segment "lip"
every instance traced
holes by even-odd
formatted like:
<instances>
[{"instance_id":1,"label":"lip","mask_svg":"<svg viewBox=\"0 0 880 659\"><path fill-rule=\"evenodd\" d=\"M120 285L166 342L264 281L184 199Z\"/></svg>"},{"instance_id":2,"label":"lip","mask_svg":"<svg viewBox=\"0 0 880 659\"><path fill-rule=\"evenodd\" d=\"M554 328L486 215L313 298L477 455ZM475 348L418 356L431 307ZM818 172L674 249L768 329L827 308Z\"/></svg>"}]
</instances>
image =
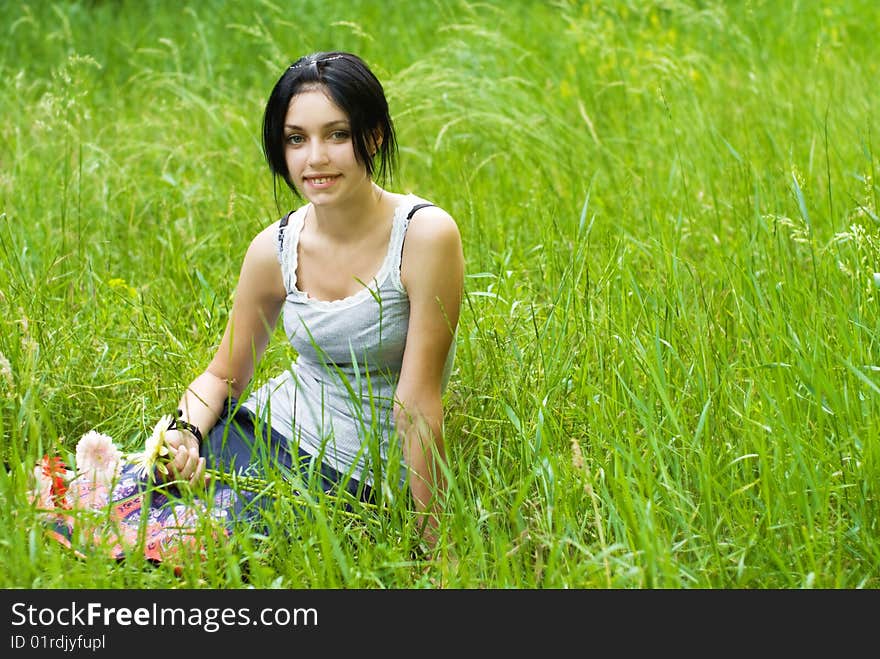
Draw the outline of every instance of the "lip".
<instances>
[{"instance_id":1,"label":"lip","mask_svg":"<svg viewBox=\"0 0 880 659\"><path fill-rule=\"evenodd\" d=\"M310 174L302 177L305 184L316 189L325 189L333 185L341 176L337 174Z\"/></svg>"},{"instance_id":2,"label":"lip","mask_svg":"<svg viewBox=\"0 0 880 659\"><path fill-rule=\"evenodd\" d=\"M318 192L324 190L328 190L333 187L340 178L340 174L320 174L318 175L310 174L307 176L303 176L303 184L309 189Z\"/></svg>"}]
</instances>

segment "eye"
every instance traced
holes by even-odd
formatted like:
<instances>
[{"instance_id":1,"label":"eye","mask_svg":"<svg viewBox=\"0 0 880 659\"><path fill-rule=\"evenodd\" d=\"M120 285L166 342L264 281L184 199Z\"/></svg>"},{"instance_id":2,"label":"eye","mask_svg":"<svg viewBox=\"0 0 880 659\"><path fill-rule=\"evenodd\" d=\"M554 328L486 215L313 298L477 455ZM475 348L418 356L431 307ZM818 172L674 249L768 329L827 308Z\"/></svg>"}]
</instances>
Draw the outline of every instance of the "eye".
<instances>
[{"instance_id":1,"label":"eye","mask_svg":"<svg viewBox=\"0 0 880 659\"><path fill-rule=\"evenodd\" d=\"M299 134L290 134L285 139L288 144L294 145L298 145L304 143L304 137Z\"/></svg>"},{"instance_id":2,"label":"eye","mask_svg":"<svg viewBox=\"0 0 880 659\"><path fill-rule=\"evenodd\" d=\"M331 133L331 139L338 141L344 141L349 139L350 135L347 131L341 130L336 130Z\"/></svg>"}]
</instances>

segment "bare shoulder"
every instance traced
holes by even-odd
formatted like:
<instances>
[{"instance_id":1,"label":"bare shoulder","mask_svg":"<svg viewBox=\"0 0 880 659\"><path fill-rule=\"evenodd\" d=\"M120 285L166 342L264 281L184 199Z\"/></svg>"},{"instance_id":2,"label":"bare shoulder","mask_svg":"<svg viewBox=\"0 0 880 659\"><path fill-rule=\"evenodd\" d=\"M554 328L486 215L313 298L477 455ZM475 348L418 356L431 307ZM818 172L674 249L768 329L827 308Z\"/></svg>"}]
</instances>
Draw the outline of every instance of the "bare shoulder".
<instances>
[{"instance_id":1,"label":"bare shoulder","mask_svg":"<svg viewBox=\"0 0 880 659\"><path fill-rule=\"evenodd\" d=\"M419 209L413 216L407 230L406 244L419 250L435 248L441 245L446 245L454 248L461 240L459 229L455 220L448 212L438 206L430 206Z\"/></svg>"},{"instance_id":2,"label":"bare shoulder","mask_svg":"<svg viewBox=\"0 0 880 659\"><path fill-rule=\"evenodd\" d=\"M261 247L270 246L276 246L280 228L281 220L279 219L266 226L257 233L251 240L251 245L256 244Z\"/></svg>"},{"instance_id":3,"label":"bare shoulder","mask_svg":"<svg viewBox=\"0 0 880 659\"><path fill-rule=\"evenodd\" d=\"M413 215L407 230L402 257L401 274L402 283L407 289L412 290L412 285L425 278L429 281L441 276L448 277L455 273L456 279L463 266L462 241L458 225L452 216L441 208L433 206L420 209Z\"/></svg>"},{"instance_id":4,"label":"bare shoulder","mask_svg":"<svg viewBox=\"0 0 880 659\"><path fill-rule=\"evenodd\" d=\"M247 248L247 258L255 261L264 262L268 265L278 265L279 232L280 228L281 220L279 219L266 226L253 236Z\"/></svg>"},{"instance_id":5,"label":"bare shoulder","mask_svg":"<svg viewBox=\"0 0 880 659\"><path fill-rule=\"evenodd\" d=\"M280 262L278 256L278 240L280 220L277 220L259 231L250 241L242 264L240 278L240 285L245 286L253 293L262 298L283 297L286 293L283 283Z\"/></svg>"}]
</instances>

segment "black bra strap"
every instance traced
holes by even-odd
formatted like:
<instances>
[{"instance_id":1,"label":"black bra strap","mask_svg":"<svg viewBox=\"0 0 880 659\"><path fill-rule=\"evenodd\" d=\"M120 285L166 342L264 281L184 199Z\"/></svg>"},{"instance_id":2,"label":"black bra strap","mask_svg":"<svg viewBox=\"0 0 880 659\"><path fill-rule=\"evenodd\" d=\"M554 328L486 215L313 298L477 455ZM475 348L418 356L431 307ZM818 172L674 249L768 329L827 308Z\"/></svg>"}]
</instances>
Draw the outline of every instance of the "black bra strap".
<instances>
[{"instance_id":1,"label":"black bra strap","mask_svg":"<svg viewBox=\"0 0 880 659\"><path fill-rule=\"evenodd\" d=\"M406 220L410 220L416 212L422 208L431 206L435 205L431 203L423 203L414 205L407 216Z\"/></svg>"},{"instance_id":2,"label":"black bra strap","mask_svg":"<svg viewBox=\"0 0 880 659\"><path fill-rule=\"evenodd\" d=\"M284 231L288 223L289 219L293 212L291 211L286 214L281 220L279 225L278 236L278 248L279 254L281 253L283 246Z\"/></svg>"}]
</instances>

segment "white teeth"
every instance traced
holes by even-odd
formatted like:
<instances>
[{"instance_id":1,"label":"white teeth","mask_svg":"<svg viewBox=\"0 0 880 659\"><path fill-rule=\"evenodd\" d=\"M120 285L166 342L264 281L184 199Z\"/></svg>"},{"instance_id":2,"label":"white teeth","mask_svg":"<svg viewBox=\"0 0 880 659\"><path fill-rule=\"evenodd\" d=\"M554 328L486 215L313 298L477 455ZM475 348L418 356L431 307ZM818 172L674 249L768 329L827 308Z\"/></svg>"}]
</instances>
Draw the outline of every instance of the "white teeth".
<instances>
[{"instance_id":1,"label":"white teeth","mask_svg":"<svg viewBox=\"0 0 880 659\"><path fill-rule=\"evenodd\" d=\"M314 184L323 184L328 182L332 179L329 177L326 177L322 178L312 178L311 181Z\"/></svg>"}]
</instances>

